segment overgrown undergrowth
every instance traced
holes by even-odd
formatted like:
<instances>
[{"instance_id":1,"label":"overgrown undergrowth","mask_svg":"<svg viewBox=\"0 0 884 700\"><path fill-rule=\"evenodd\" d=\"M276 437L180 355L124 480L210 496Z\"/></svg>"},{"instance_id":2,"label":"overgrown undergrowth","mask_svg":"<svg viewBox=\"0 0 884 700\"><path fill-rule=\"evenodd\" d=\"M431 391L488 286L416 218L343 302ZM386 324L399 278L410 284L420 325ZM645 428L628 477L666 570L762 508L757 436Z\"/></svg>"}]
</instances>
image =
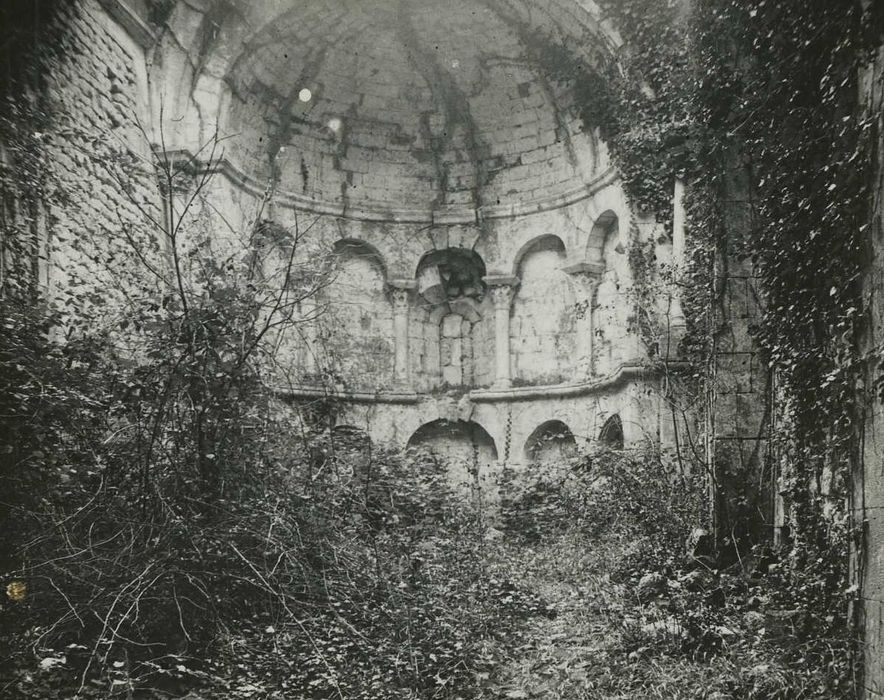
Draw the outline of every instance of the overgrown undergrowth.
<instances>
[{"instance_id":1,"label":"overgrown undergrowth","mask_svg":"<svg viewBox=\"0 0 884 700\"><path fill-rule=\"evenodd\" d=\"M674 471L652 453L606 452L541 470L537 482L515 481L505 486L497 530L449 483L444 466L427 455L378 452L367 455L332 442L320 428L255 453L238 486L216 499L201 498L172 476L154 483L149 500L132 502L133 487L125 469L115 473L90 454L91 470L74 469L59 491L13 510L9 522L18 542L18 567L3 571L3 697L357 698L740 698L775 699L849 697L850 661L847 631L833 628L829 637L810 636L832 611L818 610L821 620L806 620L797 600L803 585L769 550L729 563L696 527L702 520L699 479Z\"/></svg>"},{"instance_id":2,"label":"overgrown undergrowth","mask_svg":"<svg viewBox=\"0 0 884 700\"><path fill-rule=\"evenodd\" d=\"M519 655L508 665L505 675L511 697L624 699L628 698L805 699L854 698L854 644L842 610L828 606L806 604L824 572L809 578L801 568L790 566L788 552L769 547L741 553L717 551L708 533L697 525L703 522L702 480L697 474L683 473L650 452L607 452L584 458L566 468L556 466L539 487L530 487L507 504L509 522L515 526L505 550L517 584L538 593L557 613L555 620L534 624ZM848 606L849 590L834 605ZM846 533L831 532L832 539L845 539Z\"/></svg>"}]
</instances>

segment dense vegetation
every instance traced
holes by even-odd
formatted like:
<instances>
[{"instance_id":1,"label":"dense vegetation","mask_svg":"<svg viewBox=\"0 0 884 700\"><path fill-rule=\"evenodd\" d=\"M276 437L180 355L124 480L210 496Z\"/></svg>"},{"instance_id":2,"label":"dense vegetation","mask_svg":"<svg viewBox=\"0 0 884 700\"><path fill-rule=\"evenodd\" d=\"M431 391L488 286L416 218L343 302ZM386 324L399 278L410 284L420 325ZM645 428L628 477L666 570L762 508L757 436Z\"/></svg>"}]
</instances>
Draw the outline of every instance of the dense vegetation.
<instances>
[{"instance_id":1,"label":"dense vegetation","mask_svg":"<svg viewBox=\"0 0 884 700\"><path fill-rule=\"evenodd\" d=\"M784 568L779 594L804 616L799 640L835 640L825 662L845 680L852 675L857 587L850 580L848 546L861 542L863 528L852 502L856 490L852 479L860 468L865 369L877 360L877 349L865 355L861 347L863 257L868 251L874 115L865 112L858 86L860 71L881 41L881 3L833 2L790 2L702 0L686 11L682 3L630 0L604 3L627 44L623 56L607 69L604 96L584 117L607 133L633 202L671 222L673 177L687 182L688 260L674 278L681 287L689 331L682 348L694 363L695 395L707 416L706 431L714 447L703 456L715 492L714 526L721 555L739 556L764 538L765 489L753 493L747 483L772 483L777 475L787 519L782 550ZM765 400L776 423L760 435L770 446L768 457L748 466L715 442L714 423L718 408L717 360L734 328L732 284L738 277L750 277L762 307L750 330L770 373Z\"/></svg>"}]
</instances>

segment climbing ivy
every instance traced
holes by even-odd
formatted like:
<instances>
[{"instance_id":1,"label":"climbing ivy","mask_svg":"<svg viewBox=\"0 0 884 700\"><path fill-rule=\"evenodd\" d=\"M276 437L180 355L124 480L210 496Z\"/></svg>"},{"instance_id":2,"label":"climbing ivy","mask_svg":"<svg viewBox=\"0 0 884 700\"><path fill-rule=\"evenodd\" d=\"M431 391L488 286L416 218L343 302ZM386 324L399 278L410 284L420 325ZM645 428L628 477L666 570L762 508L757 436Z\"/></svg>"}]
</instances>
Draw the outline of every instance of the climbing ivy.
<instances>
[{"instance_id":1,"label":"climbing ivy","mask_svg":"<svg viewBox=\"0 0 884 700\"><path fill-rule=\"evenodd\" d=\"M871 46L873 18L851 0L699 0L690 7L676 0L604 0L601 4L624 40L624 47L602 67L603 80L591 77L593 103L582 108L586 127L597 129L607 141L631 203L668 224L672 219L672 181L678 175L687 180L688 253L680 276L688 331L682 349L693 363L699 394L714 404L716 342L726 329L729 269L748 270L757 282L763 310L751 331L776 382L775 401L781 429L774 446L784 470L791 529L791 599L806 610L839 611L818 620L817 634L832 634L846 628L850 476L859 457L860 377L866 358L860 354L856 337L861 316L860 279L869 205L870 121L864 121L858 99L857 76Z\"/></svg>"}]
</instances>

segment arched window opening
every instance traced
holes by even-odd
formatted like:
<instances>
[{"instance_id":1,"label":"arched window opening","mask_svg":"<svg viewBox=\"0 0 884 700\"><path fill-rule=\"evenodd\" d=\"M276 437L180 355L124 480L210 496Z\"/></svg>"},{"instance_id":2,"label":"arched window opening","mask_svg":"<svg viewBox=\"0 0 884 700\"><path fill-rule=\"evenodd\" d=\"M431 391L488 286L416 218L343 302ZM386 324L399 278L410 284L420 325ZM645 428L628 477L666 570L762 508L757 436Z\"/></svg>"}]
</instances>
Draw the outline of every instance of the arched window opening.
<instances>
[{"instance_id":1,"label":"arched window opening","mask_svg":"<svg viewBox=\"0 0 884 700\"><path fill-rule=\"evenodd\" d=\"M588 262L606 264L610 262L606 250L608 241L613 239L615 243L619 236L619 221L617 215L609 209L598 216L590 232L587 244L586 258Z\"/></svg>"},{"instance_id":2,"label":"arched window opening","mask_svg":"<svg viewBox=\"0 0 884 700\"><path fill-rule=\"evenodd\" d=\"M465 298L479 300L484 296L486 284L482 281L486 273L485 263L479 255L472 250L457 248L449 248L428 252L420 261L416 274L419 292L429 304L443 304Z\"/></svg>"},{"instance_id":3,"label":"arched window opening","mask_svg":"<svg viewBox=\"0 0 884 700\"><path fill-rule=\"evenodd\" d=\"M484 364L474 355L474 350L491 347L482 341L483 336L481 304L487 288L483 280L486 271L484 262L478 254L471 250L458 248L448 248L427 253L418 264L416 276L419 299L416 311L416 324L420 330L415 333L415 355L420 361L420 368L426 374L431 374L430 387L462 388L476 385L476 363Z\"/></svg>"}]
</instances>

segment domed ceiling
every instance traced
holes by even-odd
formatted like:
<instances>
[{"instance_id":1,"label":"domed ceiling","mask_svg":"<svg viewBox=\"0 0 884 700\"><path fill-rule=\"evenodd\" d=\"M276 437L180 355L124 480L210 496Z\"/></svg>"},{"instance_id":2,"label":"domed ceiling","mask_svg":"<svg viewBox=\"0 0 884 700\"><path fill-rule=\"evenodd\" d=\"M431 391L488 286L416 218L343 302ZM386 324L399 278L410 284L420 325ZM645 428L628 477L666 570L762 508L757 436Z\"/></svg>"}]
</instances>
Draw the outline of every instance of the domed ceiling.
<instances>
[{"instance_id":1,"label":"domed ceiling","mask_svg":"<svg viewBox=\"0 0 884 700\"><path fill-rule=\"evenodd\" d=\"M224 146L234 161L254 178L275 181L279 189L307 200L353 209L446 211L541 203L579 190L606 168L604 149L581 126L569 85L554 80L561 68L550 64L551 46L586 45L579 26L554 22L543 9L499 0L306 0L280 16L251 39L226 78L232 94L223 131L231 136Z\"/></svg>"}]
</instances>

